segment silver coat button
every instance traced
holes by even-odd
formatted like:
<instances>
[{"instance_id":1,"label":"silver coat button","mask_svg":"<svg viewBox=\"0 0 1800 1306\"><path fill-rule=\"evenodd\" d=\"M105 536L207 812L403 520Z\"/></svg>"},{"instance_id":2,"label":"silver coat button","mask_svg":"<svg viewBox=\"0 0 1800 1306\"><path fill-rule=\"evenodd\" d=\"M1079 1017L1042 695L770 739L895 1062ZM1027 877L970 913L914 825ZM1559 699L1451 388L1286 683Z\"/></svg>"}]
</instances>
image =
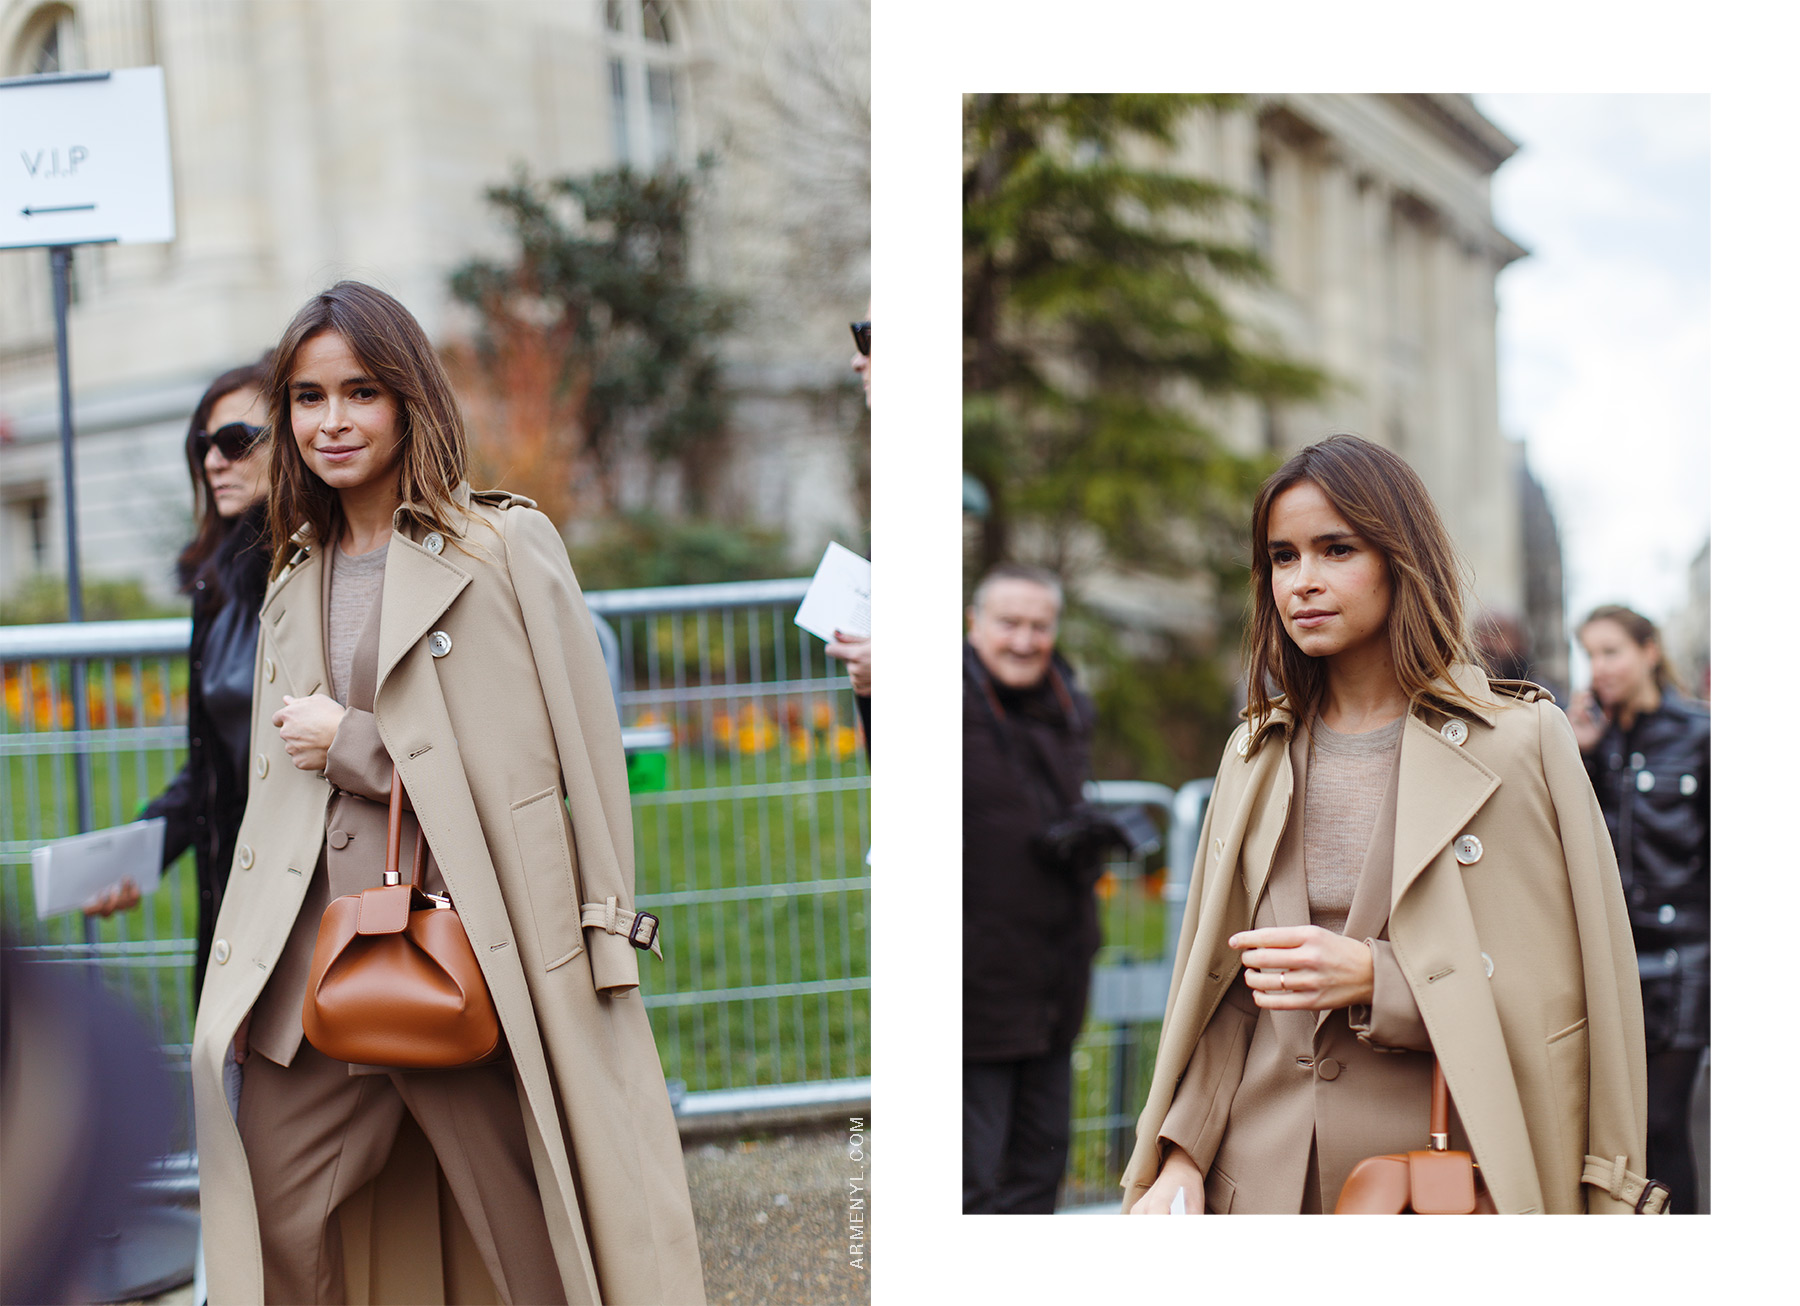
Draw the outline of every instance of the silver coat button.
<instances>
[{"instance_id":1,"label":"silver coat button","mask_svg":"<svg viewBox=\"0 0 1800 1306\"><path fill-rule=\"evenodd\" d=\"M1489 954L1484 952L1480 954L1484 962L1487 977L1491 979L1494 972L1494 964L1493 960Z\"/></svg>"},{"instance_id":2,"label":"silver coat button","mask_svg":"<svg viewBox=\"0 0 1800 1306\"><path fill-rule=\"evenodd\" d=\"M224 939L216 939L211 953L215 962L222 965L228 961L231 950L229 943Z\"/></svg>"},{"instance_id":3,"label":"silver coat button","mask_svg":"<svg viewBox=\"0 0 1800 1306\"><path fill-rule=\"evenodd\" d=\"M451 651L452 643L451 637L442 630L431 633L428 640L428 647L431 654L438 659L445 656Z\"/></svg>"},{"instance_id":4,"label":"silver coat button","mask_svg":"<svg viewBox=\"0 0 1800 1306\"><path fill-rule=\"evenodd\" d=\"M1235 746L1237 754L1241 757L1247 757L1249 750L1250 740L1247 732L1239 736Z\"/></svg>"},{"instance_id":5,"label":"silver coat button","mask_svg":"<svg viewBox=\"0 0 1800 1306\"><path fill-rule=\"evenodd\" d=\"M265 658L264 669L265 679L271 683L275 677L275 665L272 658Z\"/></svg>"},{"instance_id":6,"label":"silver coat button","mask_svg":"<svg viewBox=\"0 0 1800 1306\"><path fill-rule=\"evenodd\" d=\"M258 754L255 761L255 771L258 779L266 777L269 767L267 756L264 754Z\"/></svg>"},{"instance_id":7,"label":"silver coat button","mask_svg":"<svg viewBox=\"0 0 1800 1306\"><path fill-rule=\"evenodd\" d=\"M254 859L253 849L247 844L240 844L237 855L237 863L241 868L248 869L252 866Z\"/></svg>"},{"instance_id":8,"label":"silver coat button","mask_svg":"<svg viewBox=\"0 0 1800 1306\"><path fill-rule=\"evenodd\" d=\"M1454 849L1456 860L1463 865L1471 865L1480 860L1483 853L1483 847L1479 838L1471 834L1463 836L1457 840Z\"/></svg>"},{"instance_id":9,"label":"silver coat button","mask_svg":"<svg viewBox=\"0 0 1800 1306\"><path fill-rule=\"evenodd\" d=\"M1638 772L1636 780L1636 788L1641 792L1649 792L1655 788L1655 778L1653 773L1647 770Z\"/></svg>"},{"instance_id":10,"label":"silver coat button","mask_svg":"<svg viewBox=\"0 0 1800 1306\"><path fill-rule=\"evenodd\" d=\"M442 537L438 532L431 532L422 540L422 547L429 553L436 555L441 554L444 544Z\"/></svg>"},{"instance_id":11,"label":"silver coat button","mask_svg":"<svg viewBox=\"0 0 1800 1306\"><path fill-rule=\"evenodd\" d=\"M1698 787L1696 778L1690 774L1683 774L1679 780L1679 791L1682 796L1691 796L1696 793Z\"/></svg>"},{"instance_id":12,"label":"silver coat button","mask_svg":"<svg viewBox=\"0 0 1800 1306\"><path fill-rule=\"evenodd\" d=\"M1461 746L1465 741L1468 734L1468 727L1463 721L1456 719L1450 719L1442 726L1440 732L1443 738L1454 745Z\"/></svg>"}]
</instances>

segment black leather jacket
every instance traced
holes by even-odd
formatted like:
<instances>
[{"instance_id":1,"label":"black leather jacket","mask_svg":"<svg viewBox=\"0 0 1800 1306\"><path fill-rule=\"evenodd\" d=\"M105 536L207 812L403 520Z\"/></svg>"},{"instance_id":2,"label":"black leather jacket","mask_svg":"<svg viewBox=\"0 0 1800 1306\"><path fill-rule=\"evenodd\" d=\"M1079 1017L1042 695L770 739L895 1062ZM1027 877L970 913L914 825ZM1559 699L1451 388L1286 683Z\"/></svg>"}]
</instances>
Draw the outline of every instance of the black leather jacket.
<instances>
[{"instance_id":1,"label":"black leather jacket","mask_svg":"<svg viewBox=\"0 0 1800 1306\"><path fill-rule=\"evenodd\" d=\"M165 868L191 846L195 851L197 876L196 963L193 983L196 1004L247 798L250 725L260 608L268 577L269 555L263 536L265 513L260 505L244 513L197 576L182 578L194 586L194 614L189 656L188 730L189 750L186 764L165 791L149 804L142 816L167 820L163 858Z\"/></svg>"},{"instance_id":2,"label":"black leather jacket","mask_svg":"<svg viewBox=\"0 0 1800 1306\"><path fill-rule=\"evenodd\" d=\"M1584 758L1615 847L1644 982L1646 1025L1652 1047L1704 1046L1709 1028L1707 1005L1710 940L1710 713L1706 706L1665 691L1660 707L1637 717L1628 732L1611 723L1598 745Z\"/></svg>"}]
</instances>

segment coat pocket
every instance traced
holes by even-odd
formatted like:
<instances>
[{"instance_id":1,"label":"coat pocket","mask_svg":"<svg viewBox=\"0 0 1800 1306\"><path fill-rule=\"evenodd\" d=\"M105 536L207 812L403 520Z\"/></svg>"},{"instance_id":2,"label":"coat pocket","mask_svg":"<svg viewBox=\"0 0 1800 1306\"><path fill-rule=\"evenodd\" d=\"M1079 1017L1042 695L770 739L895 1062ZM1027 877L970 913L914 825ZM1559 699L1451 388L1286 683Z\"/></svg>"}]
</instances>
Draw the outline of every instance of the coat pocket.
<instances>
[{"instance_id":1,"label":"coat pocket","mask_svg":"<svg viewBox=\"0 0 1800 1306\"><path fill-rule=\"evenodd\" d=\"M1563 1143L1561 1156L1575 1159L1575 1168L1579 1172L1580 1160L1588 1151L1589 1041L1588 1021L1585 1017L1549 1037L1545 1042L1551 1083L1555 1096L1555 1116Z\"/></svg>"},{"instance_id":2,"label":"coat pocket","mask_svg":"<svg viewBox=\"0 0 1800 1306\"><path fill-rule=\"evenodd\" d=\"M1205 1214L1230 1214L1235 1196L1235 1181L1215 1164L1208 1171L1204 1180Z\"/></svg>"},{"instance_id":3,"label":"coat pocket","mask_svg":"<svg viewBox=\"0 0 1800 1306\"><path fill-rule=\"evenodd\" d=\"M553 788L513 804L511 814L541 957L545 970L553 970L583 953L579 903L575 891L573 866L567 834L566 817L560 792Z\"/></svg>"}]
</instances>

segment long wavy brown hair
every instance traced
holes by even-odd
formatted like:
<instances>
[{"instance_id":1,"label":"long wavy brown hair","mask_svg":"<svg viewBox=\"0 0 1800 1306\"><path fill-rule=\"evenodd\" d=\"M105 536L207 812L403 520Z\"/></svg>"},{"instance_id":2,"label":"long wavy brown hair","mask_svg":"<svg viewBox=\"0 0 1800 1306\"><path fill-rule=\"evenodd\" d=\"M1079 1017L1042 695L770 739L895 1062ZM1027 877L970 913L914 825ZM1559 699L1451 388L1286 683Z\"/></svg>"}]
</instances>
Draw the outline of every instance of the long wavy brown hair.
<instances>
[{"instance_id":1,"label":"long wavy brown hair","mask_svg":"<svg viewBox=\"0 0 1800 1306\"><path fill-rule=\"evenodd\" d=\"M1286 706L1300 722L1308 721L1322 709L1327 686L1326 661L1304 654L1285 631L1272 591L1272 564L1268 547L1269 516L1275 498L1302 481L1315 484L1354 531L1385 555L1392 597L1387 626L1395 671L1404 692L1415 705L1433 699L1446 706L1471 707L1469 698L1448 679L1453 666L1478 662L1466 621L1463 587L1466 570L1422 481L1401 457L1354 434L1337 434L1301 449L1261 486L1253 508L1252 587L1244 651L1250 679L1247 715L1254 723L1266 719L1275 703L1270 688L1287 697Z\"/></svg>"},{"instance_id":2,"label":"long wavy brown hair","mask_svg":"<svg viewBox=\"0 0 1800 1306\"><path fill-rule=\"evenodd\" d=\"M300 548L291 537L308 525L315 543L335 542L344 528L340 497L304 463L295 439L288 393L300 348L313 337L333 331L343 339L367 373L397 396L399 415L399 496L419 521L453 541L460 540L462 516L451 495L466 476L468 443L463 416L441 363L414 316L391 295L363 283L345 280L314 296L294 316L274 349L265 386L273 444L269 506L272 576L278 574Z\"/></svg>"}]
</instances>

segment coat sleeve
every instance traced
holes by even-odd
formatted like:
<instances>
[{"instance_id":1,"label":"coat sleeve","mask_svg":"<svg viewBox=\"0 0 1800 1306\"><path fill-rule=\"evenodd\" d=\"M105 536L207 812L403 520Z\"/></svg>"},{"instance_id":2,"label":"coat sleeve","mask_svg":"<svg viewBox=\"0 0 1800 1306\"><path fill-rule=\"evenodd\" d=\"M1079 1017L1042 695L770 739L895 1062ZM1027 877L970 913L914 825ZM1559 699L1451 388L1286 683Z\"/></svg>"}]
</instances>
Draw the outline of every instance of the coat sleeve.
<instances>
[{"instance_id":1,"label":"coat sleeve","mask_svg":"<svg viewBox=\"0 0 1800 1306\"><path fill-rule=\"evenodd\" d=\"M165 832L162 853L162 866L164 870L193 844L192 801L192 755L164 791L146 806L138 818L142 820L161 818L165 820ZM155 886L139 886L147 892ZM189 692L199 692L197 687Z\"/></svg>"},{"instance_id":2,"label":"coat sleeve","mask_svg":"<svg viewBox=\"0 0 1800 1306\"><path fill-rule=\"evenodd\" d=\"M1378 1052L1430 1051L1431 1045L1422 1015L1389 941L1372 938L1364 941L1371 950L1374 968L1372 1002L1367 1005L1353 1005L1347 1010L1350 1027L1362 1043Z\"/></svg>"},{"instance_id":3,"label":"coat sleeve","mask_svg":"<svg viewBox=\"0 0 1800 1306\"><path fill-rule=\"evenodd\" d=\"M1542 762L1562 841L1579 940L1588 1024L1588 1131L1583 1169L1589 1213L1630 1213L1644 1174L1647 1120L1646 1059L1642 1005L1635 951L1614 851L1594 792L1567 719L1552 703L1537 703Z\"/></svg>"},{"instance_id":4,"label":"coat sleeve","mask_svg":"<svg viewBox=\"0 0 1800 1306\"><path fill-rule=\"evenodd\" d=\"M376 803L388 803L391 791L393 763L378 733L374 713L347 706L333 742L327 752L324 776L335 787ZM402 801L409 809L411 805L403 792Z\"/></svg>"},{"instance_id":5,"label":"coat sleeve","mask_svg":"<svg viewBox=\"0 0 1800 1306\"><path fill-rule=\"evenodd\" d=\"M531 508L511 507L502 516L508 566L553 731L573 832L587 953L595 988L612 993L627 993L638 985L638 950L622 935L591 923L634 912L634 858L631 811L621 734L607 670L593 621L557 531L547 517Z\"/></svg>"}]
</instances>

